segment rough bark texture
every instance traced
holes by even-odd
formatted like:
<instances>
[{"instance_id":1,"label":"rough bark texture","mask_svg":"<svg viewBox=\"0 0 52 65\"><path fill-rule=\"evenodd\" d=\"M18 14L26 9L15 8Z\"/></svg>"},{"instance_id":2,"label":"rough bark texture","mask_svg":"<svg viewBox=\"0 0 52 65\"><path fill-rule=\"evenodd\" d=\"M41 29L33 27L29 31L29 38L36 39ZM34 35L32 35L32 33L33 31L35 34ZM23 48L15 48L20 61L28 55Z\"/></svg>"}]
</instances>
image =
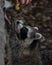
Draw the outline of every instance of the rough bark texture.
<instances>
[{"instance_id":1,"label":"rough bark texture","mask_svg":"<svg viewBox=\"0 0 52 65\"><path fill-rule=\"evenodd\" d=\"M0 65L5 65L4 62L4 47L6 42L5 35L5 28L4 30L5 27L4 18L3 14L4 15L1 7L2 5L1 4L1 0L0 1Z\"/></svg>"}]
</instances>

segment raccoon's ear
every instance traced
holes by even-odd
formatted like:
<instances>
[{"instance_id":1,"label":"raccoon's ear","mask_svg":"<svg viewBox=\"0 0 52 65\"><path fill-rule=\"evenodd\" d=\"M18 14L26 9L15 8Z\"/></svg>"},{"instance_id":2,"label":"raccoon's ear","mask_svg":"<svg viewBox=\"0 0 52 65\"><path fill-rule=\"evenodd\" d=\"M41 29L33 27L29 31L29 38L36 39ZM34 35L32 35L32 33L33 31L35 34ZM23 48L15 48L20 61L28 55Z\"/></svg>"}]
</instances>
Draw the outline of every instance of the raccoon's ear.
<instances>
[{"instance_id":1,"label":"raccoon's ear","mask_svg":"<svg viewBox=\"0 0 52 65\"><path fill-rule=\"evenodd\" d=\"M43 37L42 34L38 33L36 33L35 36L36 36L35 39L39 40Z\"/></svg>"},{"instance_id":2,"label":"raccoon's ear","mask_svg":"<svg viewBox=\"0 0 52 65\"><path fill-rule=\"evenodd\" d=\"M39 32L39 28L37 27L33 27L35 33Z\"/></svg>"},{"instance_id":3,"label":"raccoon's ear","mask_svg":"<svg viewBox=\"0 0 52 65\"><path fill-rule=\"evenodd\" d=\"M46 41L45 37L41 34L40 33L36 33L36 38L34 39L41 41L39 42L43 42Z\"/></svg>"},{"instance_id":4,"label":"raccoon's ear","mask_svg":"<svg viewBox=\"0 0 52 65\"><path fill-rule=\"evenodd\" d=\"M34 29L38 31L40 29L37 27L33 27Z\"/></svg>"}]
</instances>

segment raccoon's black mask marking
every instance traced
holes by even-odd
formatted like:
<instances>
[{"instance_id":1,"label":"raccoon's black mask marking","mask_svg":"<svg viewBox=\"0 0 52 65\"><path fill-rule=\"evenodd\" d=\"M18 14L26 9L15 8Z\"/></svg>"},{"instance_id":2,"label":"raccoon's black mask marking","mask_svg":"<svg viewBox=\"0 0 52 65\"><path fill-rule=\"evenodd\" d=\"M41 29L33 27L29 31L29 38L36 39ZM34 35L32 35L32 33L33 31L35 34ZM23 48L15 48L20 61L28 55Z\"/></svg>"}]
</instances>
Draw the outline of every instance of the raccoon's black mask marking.
<instances>
[{"instance_id":1,"label":"raccoon's black mask marking","mask_svg":"<svg viewBox=\"0 0 52 65\"><path fill-rule=\"evenodd\" d=\"M28 30L26 27L23 27L20 31L20 35L22 40L26 39L27 38L27 34Z\"/></svg>"},{"instance_id":2,"label":"raccoon's black mask marking","mask_svg":"<svg viewBox=\"0 0 52 65\"><path fill-rule=\"evenodd\" d=\"M17 25L21 22L17 21Z\"/></svg>"}]
</instances>

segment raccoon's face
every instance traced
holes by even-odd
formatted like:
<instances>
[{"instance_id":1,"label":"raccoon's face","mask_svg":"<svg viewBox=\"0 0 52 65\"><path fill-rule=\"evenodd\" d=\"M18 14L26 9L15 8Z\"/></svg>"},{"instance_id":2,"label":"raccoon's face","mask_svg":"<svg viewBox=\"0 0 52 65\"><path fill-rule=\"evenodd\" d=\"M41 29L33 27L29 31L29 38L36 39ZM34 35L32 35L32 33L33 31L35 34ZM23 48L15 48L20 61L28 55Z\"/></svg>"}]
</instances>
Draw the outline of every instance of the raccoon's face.
<instances>
[{"instance_id":1,"label":"raccoon's face","mask_svg":"<svg viewBox=\"0 0 52 65\"><path fill-rule=\"evenodd\" d=\"M39 33L39 31L38 27L32 27L28 25L24 25L24 22L19 20L17 22L16 29L16 33L19 40L21 41L20 46L22 46L21 50L22 48L23 50L23 54L26 55L30 54L30 52L36 48L39 43L40 42L44 40L43 37L43 35ZM21 51L20 50L20 52L21 52Z\"/></svg>"},{"instance_id":2,"label":"raccoon's face","mask_svg":"<svg viewBox=\"0 0 52 65\"><path fill-rule=\"evenodd\" d=\"M38 40L42 38L42 35L38 32L38 30L39 32L38 27L33 27L26 25L24 25L24 21L22 20L18 20L16 24L17 24L16 27L16 31L18 34L19 36L20 34L21 39L24 40L27 38L29 39L34 38L32 39L37 39Z\"/></svg>"}]
</instances>

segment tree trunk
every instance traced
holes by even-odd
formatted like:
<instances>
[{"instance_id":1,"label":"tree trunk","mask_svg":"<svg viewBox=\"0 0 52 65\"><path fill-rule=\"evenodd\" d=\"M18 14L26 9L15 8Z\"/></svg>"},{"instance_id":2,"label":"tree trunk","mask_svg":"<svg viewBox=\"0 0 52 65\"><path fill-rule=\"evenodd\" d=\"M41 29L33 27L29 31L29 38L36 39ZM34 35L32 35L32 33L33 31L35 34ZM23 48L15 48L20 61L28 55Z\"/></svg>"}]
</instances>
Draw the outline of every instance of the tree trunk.
<instances>
[{"instance_id":1,"label":"tree trunk","mask_svg":"<svg viewBox=\"0 0 52 65\"><path fill-rule=\"evenodd\" d=\"M5 32L5 27L4 16L3 11L1 7L2 7L2 0L0 0L0 65L5 65L4 62L4 53L5 53L4 49L6 41Z\"/></svg>"}]
</instances>

